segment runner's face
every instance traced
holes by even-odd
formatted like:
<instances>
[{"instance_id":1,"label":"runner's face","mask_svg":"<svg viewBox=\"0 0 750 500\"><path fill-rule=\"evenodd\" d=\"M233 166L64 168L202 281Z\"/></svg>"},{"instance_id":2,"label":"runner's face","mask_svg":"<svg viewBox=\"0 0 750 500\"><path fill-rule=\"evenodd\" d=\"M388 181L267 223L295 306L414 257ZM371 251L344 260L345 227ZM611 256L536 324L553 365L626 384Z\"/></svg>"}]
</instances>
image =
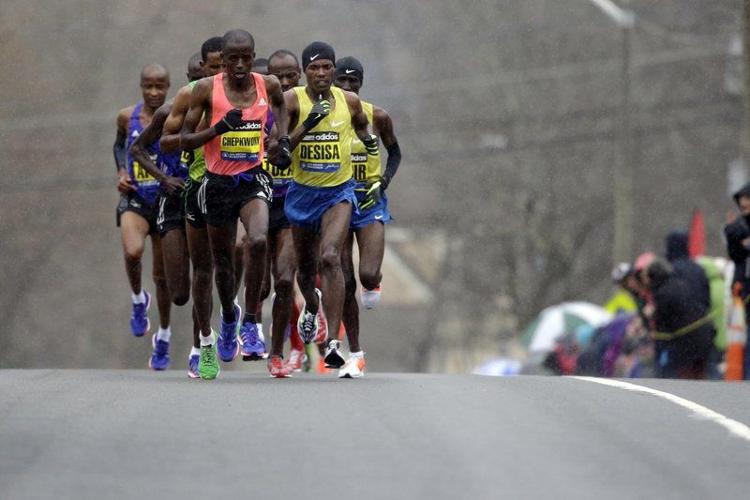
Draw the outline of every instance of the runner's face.
<instances>
[{"instance_id":1,"label":"runner's face","mask_svg":"<svg viewBox=\"0 0 750 500\"><path fill-rule=\"evenodd\" d=\"M255 56L253 48L249 45L233 45L229 44L224 48L223 57L225 67L225 71L231 81L232 80L238 83L248 81Z\"/></svg>"},{"instance_id":2,"label":"runner's face","mask_svg":"<svg viewBox=\"0 0 750 500\"><path fill-rule=\"evenodd\" d=\"M353 92L358 95L361 87L361 82L358 77L352 75L340 74L335 79L334 84L343 90Z\"/></svg>"},{"instance_id":3,"label":"runner's face","mask_svg":"<svg viewBox=\"0 0 750 500\"><path fill-rule=\"evenodd\" d=\"M201 79L204 75L203 73L203 69L199 62L195 64L189 64L188 66L187 77L190 82Z\"/></svg>"},{"instance_id":4,"label":"runner's face","mask_svg":"<svg viewBox=\"0 0 750 500\"><path fill-rule=\"evenodd\" d=\"M203 62L203 75L207 77L215 75L223 71L224 65L221 52L208 52L207 54L206 61Z\"/></svg>"},{"instance_id":5,"label":"runner's face","mask_svg":"<svg viewBox=\"0 0 750 500\"><path fill-rule=\"evenodd\" d=\"M305 72L307 83L312 91L319 94L328 92L332 84L334 71L335 67L333 62L329 60L324 59L311 62L307 67Z\"/></svg>"},{"instance_id":6,"label":"runner's face","mask_svg":"<svg viewBox=\"0 0 750 500\"><path fill-rule=\"evenodd\" d=\"M268 71L279 79L283 92L299 85L300 75L300 69L294 58L288 55L274 57L269 63Z\"/></svg>"},{"instance_id":7,"label":"runner's face","mask_svg":"<svg viewBox=\"0 0 750 500\"><path fill-rule=\"evenodd\" d=\"M155 109L164 104L170 86L169 77L162 75L144 75L141 79L140 85L142 92L143 101L150 108Z\"/></svg>"}]
</instances>

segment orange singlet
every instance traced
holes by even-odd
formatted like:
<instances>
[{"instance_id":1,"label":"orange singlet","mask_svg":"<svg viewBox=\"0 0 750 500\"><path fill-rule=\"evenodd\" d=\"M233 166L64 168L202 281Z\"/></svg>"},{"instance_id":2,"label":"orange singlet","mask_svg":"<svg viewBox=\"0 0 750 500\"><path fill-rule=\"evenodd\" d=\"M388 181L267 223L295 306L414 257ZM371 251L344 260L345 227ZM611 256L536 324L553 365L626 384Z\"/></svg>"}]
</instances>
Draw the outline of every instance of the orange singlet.
<instances>
[{"instance_id":1,"label":"orange singlet","mask_svg":"<svg viewBox=\"0 0 750 500\"><path fill-rule=\"evenodd\" d=\"M256 91L256 99L251 107L242 109L243 124L237 129L216 137L205 144L204 148L207 170L213 174L226 175L236 175L257 167L261 167L264 151L264 130L269 107L267 94L263 77L256 73L251 73L254 79ZM211 126L215 125L224 117L226 113L235 108L228 100L224 91L223 80L224 73L219 73L213 77L213 84L211 104Z\"/></svg>"}]
</instances>

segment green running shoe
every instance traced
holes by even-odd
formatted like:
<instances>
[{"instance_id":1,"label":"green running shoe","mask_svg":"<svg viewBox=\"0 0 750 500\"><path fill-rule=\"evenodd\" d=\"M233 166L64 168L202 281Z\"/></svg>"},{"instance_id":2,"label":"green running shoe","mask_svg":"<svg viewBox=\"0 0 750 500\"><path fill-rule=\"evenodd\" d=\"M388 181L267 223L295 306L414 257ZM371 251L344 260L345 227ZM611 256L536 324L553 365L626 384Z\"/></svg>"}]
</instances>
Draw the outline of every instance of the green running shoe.
<instances>
[{"instance_id":1,"label":"green running shoe","mask_svg":"<svg viewBox=\"0 0 750 500\"><path fill-rule=\"evenodd\" d=\"M216 378L220 370L217 356L216 345L212 344L213 345L201 346L200 349L200 356L198 369L201 379L210 380Z\"/></svg>"}]
</instances>

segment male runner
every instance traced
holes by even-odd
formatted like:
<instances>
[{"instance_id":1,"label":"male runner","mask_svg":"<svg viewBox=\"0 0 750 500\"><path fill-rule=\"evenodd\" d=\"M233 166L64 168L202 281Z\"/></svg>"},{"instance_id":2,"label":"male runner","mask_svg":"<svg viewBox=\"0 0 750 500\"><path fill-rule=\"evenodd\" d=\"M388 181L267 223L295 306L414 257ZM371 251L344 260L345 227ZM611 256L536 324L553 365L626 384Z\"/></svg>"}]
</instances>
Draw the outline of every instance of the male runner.
<instances>
[{"instance_id":1,"label":"male runner","mask_svg":"<svg viewBox=\"0 0 750 500\"><path fill-rule=\"evenodd\" d=\"M194 150L182 150L181 161L188 167L188 177L185 184L183 205L185 211L187 244L193 269L191 288L193 300L193 315L199 331L211 333L210 318L212 310L212 284L211 280L213 271L205 219L199 203L200 189L206 170L202 147ZM160 144L163 151L176 151L180 144L180 133L186 114L190 107L191 93L197 81L192 81L187 85L180 89L175 97L171 112L164 125ZM218 372L218 362L212 346L205 348L204 363L200 367L201 351L200 338L198 336L190 353L188 375L192 378L214 378ZM223 37L211 37L201 45L201 68L204 76L210 77L222 71L223 67L222 57ZM201 124L198 128L205 128L205 124Z\"/></svg>"},{"instance_id":2,"label":"male runner","mask_svg":"<svg viewBox=\"0 0 750 500\"><path fill-rule=\"evenodd\" d=\"M117 117L117 135L114 147L114 155L119 178L118 189L122 194L117 213L117 224L121 229L126 271L132 292L131 333L137 337L143 336L150 328L148 313L152 296L142 288L141 279L142 267L141 262L146 237L150 235L152 240L153 266L153 276L159 313L160 327L157 336L168 337L170 320L170 299L164 272L160 238L156 232L156 210L155 203L160 184L128 153L128 149L150 122L156 110L164 103L170 84L169 75L166 69L158 64L148 64L141 71L140 80L143 102L121 110ZM149 147L149 154L155 159L159 153L158 146Z\"/></svg>"},{"instance_id":3,"label":"male runner","mask_svg":"<svg viewBox=\"0 0 750 500\"><path fill-rule=\"evenodd\" d=\"M203 62L200 52L195 52L191 57L189 61L186 75L189 82L195 81L204 77L202 62Z\"/></svg>"},{"instance_id":4,"label":"male runner","mask_svg":"<svg viewBox=\"0 0 750 500\"><path fill-rule=\"evenodd\" d=\"M263 75L268 75L269 71L268 64L269 60L264 58L256 58L253 63L252 70L254 72Z\"/></svg>"},{"instance_id":5,"label":"male runner","mask_svg":"<svg viewBox=\"0 0 750 500\"><path fill-rule=\"evenodd\" d=\"M385 191L397 171L401 158L400 149L395 135L392 120L386 111L361 100L364 111L372 125L373 133L379 137L388 153L385 173L381 175L380 155L369 155L359 139L355 138L352 144L352 173L357 185L355 189L360 212L352 215L351 228L344 247L342 264L344 271L346 286L343 317L350 349L350 357L339 372L339 378L355 378L363 376L365 365L364 353L359 343L359 310L356 298L356 281L352 256L353 235L356 234L359 253L359 277L362 284L362 301L365 308L372 309L377 305L380 297L381 268L384 252L384 227L391 219ZM334 85L359 95L363 80L363 68L360 62L352 57L343 57L336 62Z\"/></svg>"},{"instance_id":6,"label":"male runner","mask_svg":"<svg viewBox=\"0 0 750 500\"><path fill-rule=\"evenodd\" d=\"M378 153L377 137L368 133L368 121L357 95L332 86L335 58L334 48L323 42L313 42L303 50L302 62L307 82L307 86L293 88L285 93L291 128L299 124L301 115L306 117L290 136L293 152L293 180L288 188L285 205L285 212L292 226L293 239L298 260L298 283L305 300L305 306L298 322L298 328L303 340L309 343L315 338L318 328L317 312L321 304L321 291L315 288L316 273L321 272L322 306L328 322L328 340L324 359L327 367L339 368L346 362L339 351L341 342L330 336L339 332L344 296L344 280L341 264L342 249L349 229L353 207L356 203L350 160L351 143L355 135L364 143L369 153L374 155Z\"/></svg>"},{"instance_id":7,"label":"male runner","mask_svg":"<svg viewBox=\"0 0 750 500\"><path fill-rule=\"evenodd\" d=\"M183 189L188 178L189 164L180 155L178 151L170 152L160 151L158 166L151 161L147 151L148 146L156 142L161 137L164 125L173 108L174 98L157 109L150 124L143 131L130 148L130 153L142 166L151 175L159 181L161 189L158 199L157 227L161 239L165 273L172 302L179 306L186 304L190 295L190 265L185 231L185 216L183 196ZM152 343L154 347L149 364L155 370L167 369L169 362L169 335L154 336ZM199 326L195 314L193 314L194 323L193 334L193 348L188 359L188 376L195 378L199 358L195 357L191 366L191 357L199 351ZM196 66L202 73L203 69L200 63L200 53L197 65L191 57L188 67L188 75ZM183 93L187 88L189 100L190 85L179 90Z\"/></svg>"},{"instance_id":8,"label":"male runner","mask_svg":"<svg viewBox=\"0 0 750 500\"><path fill-rule=\"evenodd\" d=\"M205 194L204 205L210 245L216 273L215 279L222 307L222 320L218 339L201 331L201 346L216 343L220 359L226 362L233 360L239 352L236 325L241 321L240 335L244 343L258 344L256 313L265 265L253 265L245 272L246 312L243 319L240 307L234 303L233 253L239 215L245 229L252 262L265 264L267 243L269 205L272 197L271 179L261 166L265 147L265 128L270 104L280 136L277 147L269 145L270 152L279 151L273 163L281 167L291 164L287 112L281 87L276 77L259 75L250 71L255 56L253 36L245 30L231 30L224 35L223 59L226 67L224 72L198 82L193 89L191 104L182 129L181 142L183 149L194 149L205 144L204 153L208 171L202 185ZM283 374L284 368L280 358L271 357L268 362L272 375ZM209 128L196 133L196 127L204 115Z\"/></svg>"}]
</instances>

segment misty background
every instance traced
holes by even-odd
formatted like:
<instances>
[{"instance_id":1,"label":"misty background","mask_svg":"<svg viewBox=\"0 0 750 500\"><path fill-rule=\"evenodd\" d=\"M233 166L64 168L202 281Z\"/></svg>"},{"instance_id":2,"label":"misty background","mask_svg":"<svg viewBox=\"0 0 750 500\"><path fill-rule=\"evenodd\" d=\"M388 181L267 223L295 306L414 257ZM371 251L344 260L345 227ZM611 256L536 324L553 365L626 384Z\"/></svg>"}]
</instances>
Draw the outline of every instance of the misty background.
<instances>
[{"instance_id":1,"label":"misty background","mask_svg":"<svg viewBox=\"0 0 750 500\"><path fill-rule=\"evenodd\" d=\"M622 31L589 0L406 1L402 0L259 1L13 0L3 2L0 42L6 63L0 86L0 314L3 322L0 367L145 368L151 348L148 338L134 339L129 331L130 296L114 214L118 197L112 151L117 111L140 100L138 75L145 63L160 62L172 72L171 97L185 82L185 63L205 39L237 27L254 34L258 58L284 47L298 54L313 39L332 43L338 57L356 55L366 68L361 96L390 112L405 159L388 194L396 222L388 227L383 300L378 311L362 311L363 346L368 353L368 368L379 371L465 371L488 355L516 353L518 333L543 307L573 298L602 303L612 290L608 274L614 262L614 178L626 171L632 180L633 231L629 259L646 250L662 251L664 235L672 228L687 228L693 210L701 209L706 217L708 254L725 255L720 232L730 203L728 192L744 181L745 168L739 160L743 125L742 0L619 0L638 16L630 41L630 137L626 164L618 163L618 124L623 61ZM173 308L172 369L185 369L191 334L189 307ZM144 288L151 291L149 250L144 261Z\"/></svg>"}]
</instances>

